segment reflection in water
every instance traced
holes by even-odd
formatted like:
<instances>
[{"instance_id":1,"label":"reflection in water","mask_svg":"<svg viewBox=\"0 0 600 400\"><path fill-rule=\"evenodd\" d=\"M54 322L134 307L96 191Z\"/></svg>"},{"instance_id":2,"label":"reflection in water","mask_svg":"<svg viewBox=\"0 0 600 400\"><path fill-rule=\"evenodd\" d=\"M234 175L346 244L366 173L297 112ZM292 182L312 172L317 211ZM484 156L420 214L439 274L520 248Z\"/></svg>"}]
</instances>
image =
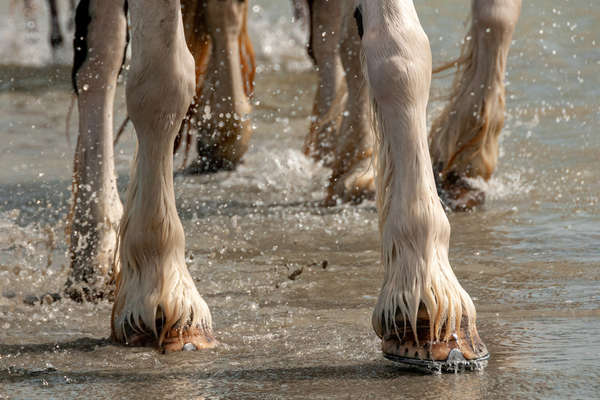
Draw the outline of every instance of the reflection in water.
<instances>
[{"instance_id":1,"label":"reflection in water","mask_svg":"<svg viewBox=\"0 0 600 400\"><path fill-rule=\"evenodd\" d=\"M221 398L396 398L594 398L600 391L599 337L600 327L600 220L598 209L600 182L599 88L594 84L597 75L599 30L586 0L525 2L509 61L508 109L498 172L487 189L491 193L487 207L474 213L449 215L452 227L451 264L477 305L479 331L493 355L485 371L468 374L435 376L415 374L382 359L369 319L382 279L378 255L376 211L371 201L359 206L317 207L330 171L305 159L299 151L308 125L316 77L304 64L300 29L289 31L280 50L276 45L287 23L276 0L255 0L259 12L251 15L263 67L258 77L254 116L255 134L244 164L234 172L175 179L178 207L186 232L188 266L212 310L220 346L211 351L163 356L151 349L128 349L108 343L110 303L91 305L63 301L31 307L22 302L27 295L59 292L66 278L64 222L69 202L73 146L64 139L64 118L70 101L68 67L45 66L40 68L0 67L0 186L0 397L29 398L121 397L142 398L178 397ZM428 0L417 6L432 44L435 65L455 55L463 31L457 28L468 10L448 1ZM116 150L121 192L126 188L129 164L135 145L130 131ZM125 113L123 89L119 89L115 122L119 124ZM449 77L434 80L433 97L438 98ZM430 113L439 112L442 104L438 99L431 104ZM273 37L260 27L273 25ZM293 281L288 276L301 270Z\"/></svg>"}]
</instances>

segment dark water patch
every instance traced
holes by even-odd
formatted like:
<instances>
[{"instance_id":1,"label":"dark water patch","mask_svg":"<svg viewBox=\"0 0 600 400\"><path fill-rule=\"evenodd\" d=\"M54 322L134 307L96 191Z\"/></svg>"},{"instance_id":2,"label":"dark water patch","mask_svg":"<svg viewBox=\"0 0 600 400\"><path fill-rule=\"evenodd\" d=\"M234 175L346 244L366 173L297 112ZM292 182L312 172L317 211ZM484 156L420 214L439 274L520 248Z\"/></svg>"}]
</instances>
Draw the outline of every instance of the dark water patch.
<instances>
[{"instance_id":1,"label":"dark water patch","mask_svg":"<svg viewBox=\"0 0 600 400\"><path fill-rule=\"evenodd\" d=\"M45 91L49 89L67 89L70 81L70 67L63 65L52 65L39 67L15 65L0 65L0 93L12 91L29 92L34 92Z\"/></svg>"},{"instance_id":2,"label":"dark water patch","mask_svg":"<svg viewBox=\"0 0 600 400\"><path fill-rule=\"evenodd\" d=\"M56 353L68 351L90 352L95 350L99 347L110 345L111 343L109 339L85 338L81 338L65 342L41 343L37 344L10 345L0 343L0 356L5 356L32 353L44 353L51 352Z\"/></svg>"}]
</instances>

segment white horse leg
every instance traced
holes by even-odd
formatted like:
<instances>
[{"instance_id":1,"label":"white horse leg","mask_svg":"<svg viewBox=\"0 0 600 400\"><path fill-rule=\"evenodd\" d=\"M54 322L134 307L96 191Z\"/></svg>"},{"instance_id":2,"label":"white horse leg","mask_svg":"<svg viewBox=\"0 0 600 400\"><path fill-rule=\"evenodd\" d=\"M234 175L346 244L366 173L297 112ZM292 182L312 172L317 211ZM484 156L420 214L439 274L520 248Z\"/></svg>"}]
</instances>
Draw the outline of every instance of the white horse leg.
<instances>
[{"instance_id":1,"label":"white horse leg","mask_svg":"<svg viewBox=\"0 0 600 400\"><path fill-rule=\"evenodd\" d=\"M487 350L477 334L475 319L475 308L469 296L459 283L450 266L448 258L450 226L437 195L427 142L426 112L431 76L431 55L428 39L421 26L412 0L361 0L359 8L364 32L362 40L366 79L369 85L375 114L375 129L378 136L377 199L384 271L384 281L373 316L373 327L382 340L382 349L385 355L404 362L443 363L463 356L467 360L475 360L487 356Z\"/></svg>"},{"instance_id":2,"label":"white horse leg","mask_svg":"<svg viewBox=\"0 0 600 400\"><path fill-rule=\"evenodd\" d=\"M185 264L184 250L185 244L184 232L176 210L173 182L173 146L179 127L194 94L194 61L185 41L179 0L128 0L132 25L132 60L127 85L127 109L135 128L138 140L138 151L133 164L126 206L119 233L121 269L118 276L112 318L112 337L117 342L133 345L157 345L167 351L174 351L189 347L202 348L213 346L210 311L199 294Z\"/></svg>"},{"instance_id":3,"label":"white horse leg","mask_svg":"<svg viewBox=\"0 0 600 400\"><path fill-rule=\"evenodd\" d=\"M432 125L430 136L430 150L439 183L449 206L455 209L468 209L483 202L485 197L483 193L474 190L465 178L482 178L488 181L496 167L498 156L498 140L504 121L505 99L504 77L507 57L512 37L520 12L521 0L472 0L472 21L459 59L457 63L458 69L451 92L449 103Z\"/></svg>"},{"instance_id":4,"label":"white horse leg","mask_svg":"<svg viewBox=\"0 0 600 400\"><path fill-rule=\"evenodd\" d=\"M75 35L75 56L73 70L73 83L77 96L79 115L79 133L75 155L73 183L73 203L69 221L71 270L65 293L75 300L93 300L107 296L109 290L107 286L113 263L117 234L117 226L122 214L122 207L117 190L113 156L113 108L116 85L126 40L126 18L124 12L124 0L81 0L77 10L77 29Z\"/></svg>"},{"instance_id":5,"label":"white horse leg","mask_svg":"<svg viewBox=\"0 0 600 400\"><path fill-rule=\"evenodd\" d=\"M341 37L343 19L346 1L342 0L309 0L311 11L311 41L309 45L309 53L313 58L318 72L318 85L313 108L313 118L308 135L306 136L303 148L304 153L318 161L323 161L324 165L329 166L333 163L338 131L344 106L345 90L344 72L341 61L339 47Z\"/></svg>"},{"instance_id":6,"label":"white horse leg","mask_svg":"<svg viewBox=\"0 0 600 400\"><path fill-rule=\"evenodd\" d=\"M365 198L373 198L375 193L374 168L372 157L374 138L369 118L369 92L361 70L360 51L360 39L353 13L355 8L351 2L347 2L344 19L343 38L340 45L341 60L344 68L348 94L341 126L339 131L331 177L329 183L326 204L335 204L337 200L359 202Z\"/></svg>"}]
</instances>

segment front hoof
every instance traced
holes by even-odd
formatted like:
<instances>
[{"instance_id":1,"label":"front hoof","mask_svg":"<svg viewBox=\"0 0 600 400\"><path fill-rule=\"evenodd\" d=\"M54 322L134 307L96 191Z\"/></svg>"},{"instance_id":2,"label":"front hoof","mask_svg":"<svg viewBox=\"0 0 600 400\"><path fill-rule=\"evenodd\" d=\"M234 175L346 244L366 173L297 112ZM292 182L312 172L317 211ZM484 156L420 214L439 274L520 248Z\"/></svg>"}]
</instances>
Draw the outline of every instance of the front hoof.
<instances>
[{"instance_id":1,"label":"front hoof","mask_svg":"<svg viewBox=\"0 0 600 400\"><path fill-rule=\"evenodd\" d=\"M426 311L421 308L418 315L416 336L408 323L403 331L395 329L383 335L382 342L382 351L385 358L411 367L430 372L458 372L472 370L479 370L486 366L489 355L487 348L479 336L475 328L471 332L468 326L467 318L463 318L459 332L451 334L449 338L442 340L436 340L430 336L429 318ZM403 321L396 321L396 327L404 326ZM415 339L415 335L418 339L418 344Z\"/></svg>"},{"instance_id":2,"label":"front hoof","mask_svg":"<svg viewBox=\"0 0 600 400\"><path fill-rule=\"evenodd\" d=\"M461 328L461 335L454 334L448 341L437 342L433 341L415 343L412 339L405 340L399 339L395 334L391 337L384 337L382 344L382 349L384 357L392 361L414 368L428 372L458 372L480 370L486 366L489 355L486 347L479 338L473 341L469 340Z\"/></svg>"},{"instance_id":3,"label":"front hoof","mask_svg":"<svg viewBox=\"0 0 600 400\"><path fill-rule=\"evenodd\" d=\"M214 337L210 334L206 333L198 327L194 328L186 327L181 329L175 328L168 332L162 342L161 346L163 353L168 353L180 351L191 351L214 348L218 343Z\"/></svg>"},{"instance_id":4,"label":"front hoof","mask_svg":"<svg viewBox=\"0 0 600 400\"><path fill-rule=\"evenodd\" d=\"M112 339L114 343L130 347L153 347L158 349L164 354L179 351L190 351L214 348L218 343L211 333L208 333L203 329L198 326L194 328L188 326L181 328L173 328L164 334L161 334L163 320L156 320L156 325L159 337L156 337L153 332L142 324L138 328L134 328L128 323L125 324L125 334L122 340L118 339L113 332Z\"/></svg>"},{"instance_id":5,"label":"front hoof","mask_svg":"<svg viewBox=\"0 0 600 400\"><path fill-rule=\"evenodd\" d=\"M489 354L474 360L467 360L459 349L452 349L447 359L442 361L436 360L420 359L408 357L397 356L393 354L384 354L384 357L389 360L420 371L434 373L453 373L469 371L481 370L487 366L487 361L489 358Z\"/></svg>"}]
</instances>

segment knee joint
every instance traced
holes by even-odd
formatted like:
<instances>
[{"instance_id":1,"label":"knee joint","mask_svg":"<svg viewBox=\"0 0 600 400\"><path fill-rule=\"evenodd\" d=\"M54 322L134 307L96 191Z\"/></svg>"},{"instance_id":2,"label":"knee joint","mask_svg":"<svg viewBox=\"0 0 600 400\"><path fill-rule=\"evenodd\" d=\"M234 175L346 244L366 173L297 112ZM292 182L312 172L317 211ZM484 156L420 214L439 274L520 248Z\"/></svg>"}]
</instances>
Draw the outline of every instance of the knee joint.
<instances>
[{"instance_id":1,"label":"knee joint","mask_svg":"<svg viewBox=\"0 0 600 400\"><path fill-rule=\"evenodd\" d=\"M214 37L216 33L220 33L229 34L237 37L241 31L246 16L247 2L244 0L218 0L208 0L206 11L207 15L206 22L211 33Z\"/></svg>"},{"instance_id":2,"label":"knee joint","mask_svg":"<svg viewBox=\"0 0 600 400\"><path fill-rule=\"evenodd\" d=\"M195 93L195 83L194 64L192 56L186 48L186 57L174 57L172 62L168 61L162 63L158 60L150 60L150 65L132 65L131 72L127 84L127 103L128 111L135 124L135 118L140 115L147 119L169 114L182 118Z\"/></svg>"},{"instance_id":3,"label":"knee joint","mask_svg":"<svg viewBox=\"0 0 600 400\"><path fill-rule=\"evenodd\" d=\"M378 51L368 52L367 59L367 66L371 90L373 95L379 104L394 103L394 99L414 99L419 97L419 93L427 93L429 89L431 70L431 54L427 37L423 34L423 39L418 34L405 43L399 43L402 51L383 59Z\"/></svg>"}]
</instances>

